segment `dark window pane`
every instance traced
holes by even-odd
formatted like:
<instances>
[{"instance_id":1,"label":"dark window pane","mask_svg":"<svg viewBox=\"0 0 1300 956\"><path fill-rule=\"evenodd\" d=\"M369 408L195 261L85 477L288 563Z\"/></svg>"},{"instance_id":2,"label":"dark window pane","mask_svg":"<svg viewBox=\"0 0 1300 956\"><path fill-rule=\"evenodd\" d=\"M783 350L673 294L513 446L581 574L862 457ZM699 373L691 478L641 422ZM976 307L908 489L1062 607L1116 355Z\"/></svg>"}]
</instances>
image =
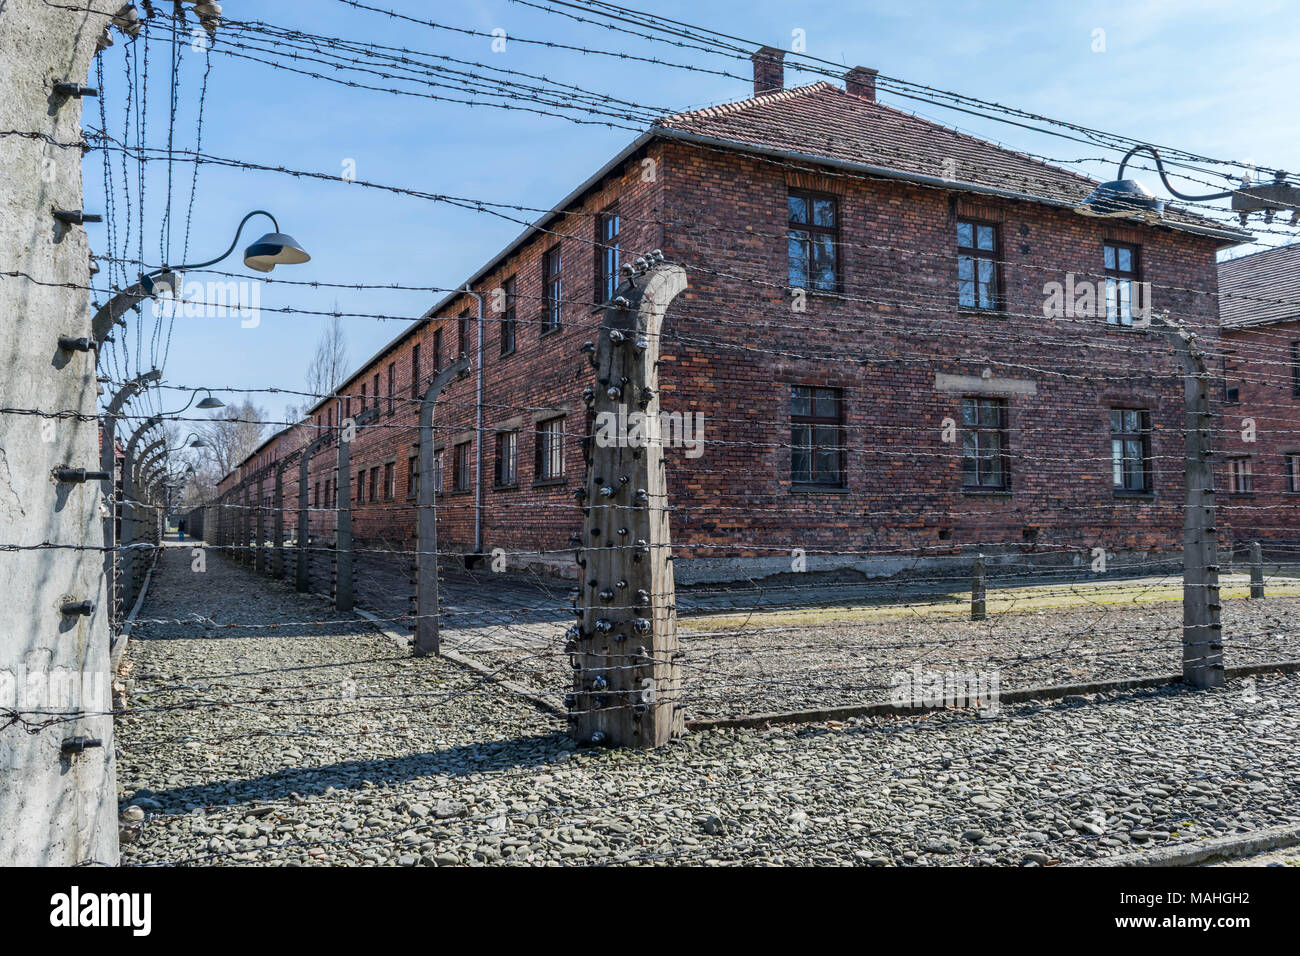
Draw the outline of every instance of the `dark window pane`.
<instances>
[{"instance_id":1,"label":"dark window pane","mask_svg":"<svg viewBox=\"0 0 1300 956\"><path fill-rule=\"evenodd\" d=\"M828 199L815 199L813 205L814 223L821 226L832 227L835 225L835 205L834 200Z\"/></svg>"},{"instance_id":2,"label":"dark window pane","mask_svg":"<svg viewBox=\"0 0 1300 956\"><path fill-rule=\"evenodd\" d=\"M815 278L815 288L825 291L834 290L836 284L835 277L835 253L833 240L830 236L820 235L814 237L813 254L813 274Z\"/></svg>"},{"instance_id":3,"label":"dark window pane","mask_svg":"<svg viewBox=\"0 0 1300 956\"><path fill-rule=\"evenodd\" d=\"M966 222L958 222L958 242L959 246L969 248L974 247L974 228L973 224Z\"/></svg>"}]
</instances>

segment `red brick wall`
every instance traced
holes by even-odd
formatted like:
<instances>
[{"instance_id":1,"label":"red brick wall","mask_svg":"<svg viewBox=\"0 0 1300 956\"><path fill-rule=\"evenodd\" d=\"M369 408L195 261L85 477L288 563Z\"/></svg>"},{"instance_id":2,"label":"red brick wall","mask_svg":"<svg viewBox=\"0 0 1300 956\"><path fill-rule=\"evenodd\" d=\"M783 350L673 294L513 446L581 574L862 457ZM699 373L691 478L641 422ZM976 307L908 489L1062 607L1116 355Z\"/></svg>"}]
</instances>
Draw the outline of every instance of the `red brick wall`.
<instances>
[{"instance_id":1,"label":"red brick wall","mask_svg":"<svg viewBox=\"0 0 1300 956\"><path fill-rule=\"evenodd\" d=\"M1300 495L1287 492L1285 455L1300 454L1300 396L1296 396L1291 343L1300 343L1300 320L1248 329L1224 331L1224 383L1238 388L1238 405L1225 405L1221 432L1216 435L1220 464L1216 478L1221 524L1232 542L1245 546L1252 541L1300 543ZM1249 494L1232 494L1227 473L1227 460L1238 455L1250 457L1253 489ZM1247 441L1253 425L1254 441Z\"/></svg>"},{"instance_id":2,"label":"red brick wall","mask_svg":"<svg viewBox=\"0 0 1300 956\"><path fill-rule=\"evenodd\" d=\"M689 287L668 312L661 361L664 410L705 414L705 453L691 461L679 447L667 452L675 541L682 557L781 556L792 550L927 554L998 544L1033 550L1173 548L1182 525L1182 400L1176 360L1159 334L1106 327L1104 320L1043 318L1044 283L1101 274L1103 237L1141 245L1144 279L1155 284L1155 306L1181 318L1211 344L1217 337L1215 243L1161 228L1120 226L1029 203L961 198L941 190L836 175L812 176L773 163L679 144L655 143L656 181L646 183L638 156L554 225L564 255L564 327L556 335L539 335L542 254L558 240L535 236L474 288L485 296L513 274L518 296L517 349L508 358L499 356L500 318L485 300L484 547L517 551L564 549L580 518L572 493L584 474L578 440L585 423L580 393L592 376L578 346L595 336L593 214L618 199L625 256L658 247L688 269ZM418 340L426 377L432 369L433 328L443 328L443 365L454 358L457 316L474 302L463 294L345 385L357 413L362 381L372 402L374 372L380 372L384 415L352 445L352 476L393 461L397 477L393 499L354 507L357 541L412 542L415 516L408 499L407 460L416 439L410 350ZM1034 385L1037 395L1009 397L1012 489L1008 495L961 492L959 446L941 441L944 418L959 419L961 393L936 390L935 373L978 377L985 373ZM835 193L840 203L843 297L809 296L806 313L792 313L786 282L786 197L791 184ZM844 389L848 491L805 493L790 489L789 384L825 384ZM955 220L958 214L1000 223L1008 316L956 314ZM443 451L444 494L439 503L440 549L472 549L474 494L452 492L450 445L474 427L475 379L473 372L450 385L440 401L436 432ZM1152 409L1155 487L1149 496L1118 498L1111 492L1108 409L1115 404ZM562 407L568 411L566 478L562 484L534 487L534 420ZM519 427L519 488L494 489L495 427ZM333 476L333 450L313 462L312 482ZM388 363L394 363L397 400L389 415L386 397Z\"/></svg>"}]
</instances>

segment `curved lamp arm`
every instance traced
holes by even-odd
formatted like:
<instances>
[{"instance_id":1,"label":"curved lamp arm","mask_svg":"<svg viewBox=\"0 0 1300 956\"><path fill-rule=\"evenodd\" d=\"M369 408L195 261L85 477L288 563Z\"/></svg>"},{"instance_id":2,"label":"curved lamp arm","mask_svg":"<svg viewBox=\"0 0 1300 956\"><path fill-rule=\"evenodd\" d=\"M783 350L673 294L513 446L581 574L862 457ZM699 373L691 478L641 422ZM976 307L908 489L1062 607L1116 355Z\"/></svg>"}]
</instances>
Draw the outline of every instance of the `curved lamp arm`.
<instances>
[{"instance_id":1,"label":"curved lamp arm","mask_svg":"<svg viewBox=\"0 0 1300 956\"><path fill-rule=\"evenodd\" d=\"M1180 192L1172 186L1165 172L1161 158L1154 147L1143 144L1135 147L1125 154L1120 164L1117 178L1123 181L1126 166L1132 157L1139 152L1147 152L1154 158L1158 174L1167 191L1174 196L1185 201L1198 202L1232 197L1233 190L1203 195L1188 195Z\"/></svg>"},{"instance_id":2,"label":"curved lamp arm","mask_svg":"<svg viewBox=\"0 0 1300 956\"><path fill-rule=\"evenodd\" d=\"M265 216L279 233L279 224L274 216L262 209L254 209L239 221L239 225L235 232L235 238L230 243L230 247L215 259L210 259L204 263L188 263L172 267L160 267L159 272L165 271L169 268L174 272L184 272L188 269L200 269L211 265L215 265L235 251L235 246L239 246L239 236L247 222L254 216Z\"/></svg>"}]
</instances>

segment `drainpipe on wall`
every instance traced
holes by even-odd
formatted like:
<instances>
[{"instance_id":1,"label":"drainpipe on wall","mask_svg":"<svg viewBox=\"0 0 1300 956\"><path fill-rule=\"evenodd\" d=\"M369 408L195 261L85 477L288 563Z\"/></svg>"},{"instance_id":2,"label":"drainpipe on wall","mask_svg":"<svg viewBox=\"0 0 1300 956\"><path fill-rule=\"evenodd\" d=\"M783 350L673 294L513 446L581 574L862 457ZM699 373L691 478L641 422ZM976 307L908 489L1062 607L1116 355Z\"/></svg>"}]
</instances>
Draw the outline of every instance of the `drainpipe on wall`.
<instances>
[{"instance_id":1,"label":"drainpipe on wall","mask_svg":"<svg viewBox=\"0 0 1300 956\"><path fill-rule=\"evenodd\" d=\"M483 296L474 292L467 283L464 291L476 300L477 308L476 406L476 439L475 484L474 545L476 555L481 555L483 551L483 533L482 526L483 504L482 470L483 454L483 399L484 377L483 352L484 337L483 320Z\"/></svg>"}]
</instances>

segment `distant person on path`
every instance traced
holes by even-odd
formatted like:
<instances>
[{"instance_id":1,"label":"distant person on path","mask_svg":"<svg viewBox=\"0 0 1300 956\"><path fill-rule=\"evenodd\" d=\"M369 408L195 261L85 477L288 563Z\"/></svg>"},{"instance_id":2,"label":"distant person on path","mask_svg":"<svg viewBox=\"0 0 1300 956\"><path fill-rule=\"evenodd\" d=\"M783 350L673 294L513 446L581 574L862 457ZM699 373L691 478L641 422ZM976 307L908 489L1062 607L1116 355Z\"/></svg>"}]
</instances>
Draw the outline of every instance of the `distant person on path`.
<instances>
[{"instance_id":1,"label":"distant person on path","mask_svg":"<svg viewBox=\"0 0 1300 956\"><path fill-rule=\"evenodd\" d=\"M178 521L178 527L179 541L185 541L186 520L183 518Z\"/></svg>"}]
</instances>

